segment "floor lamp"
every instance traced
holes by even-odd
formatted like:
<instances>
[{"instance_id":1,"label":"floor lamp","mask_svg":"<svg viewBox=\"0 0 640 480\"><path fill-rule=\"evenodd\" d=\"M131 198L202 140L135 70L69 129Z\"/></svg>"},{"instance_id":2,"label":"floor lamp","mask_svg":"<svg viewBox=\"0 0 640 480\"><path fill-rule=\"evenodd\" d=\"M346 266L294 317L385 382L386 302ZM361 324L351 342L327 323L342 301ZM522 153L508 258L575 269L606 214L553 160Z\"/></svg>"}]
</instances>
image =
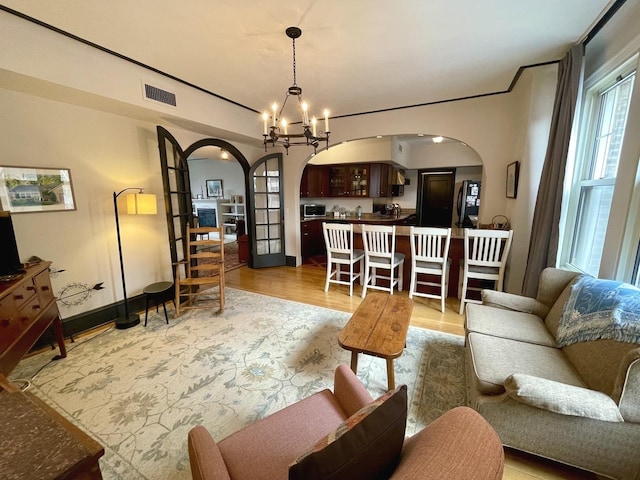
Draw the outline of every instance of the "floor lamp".
<instances>
[{"instance_id":1,"label":"floor lamp","mask_svg":"<svg viewBox=\"0 0 640 480\"><path fill-rule=\"evenodd\" d=\"M128 303L123 260L118 211L117 198L123 193L132 190L137 190L139 193L130 193L126 195L127 199L127 214L148 214L153 215L157 214L157 207L156 196L153 194L144 194L144 189L137 187L130 187L122 190L118 193L114 192L113 196L118 244L121 275L124 298L124 316L116 318L115 323L116 328L125 329L132 327L140 323L140 319L138 313L130 313Z\"/></svg>"}]
</instances>

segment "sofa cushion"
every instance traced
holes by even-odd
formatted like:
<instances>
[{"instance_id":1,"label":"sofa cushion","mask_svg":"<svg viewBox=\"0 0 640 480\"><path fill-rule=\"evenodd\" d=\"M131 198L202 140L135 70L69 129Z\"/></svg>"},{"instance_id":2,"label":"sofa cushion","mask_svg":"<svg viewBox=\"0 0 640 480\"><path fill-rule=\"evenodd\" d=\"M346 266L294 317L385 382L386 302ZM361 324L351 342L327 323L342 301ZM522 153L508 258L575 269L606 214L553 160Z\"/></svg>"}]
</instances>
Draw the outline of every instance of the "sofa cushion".
<instances>
[{"instance_id":1,"label":"sofa cushion","mask_svg":"<svg viewBox=\"0 0 640 480\"><path fill-rule=\"evenodd\" d=\"M475 375L476 388L483 394L494 395L504 393L504 381L511 375L515 373L527 374L571 385L582 387L586 386L574 370L561 350L555 348L471 332L467 337L467 342L473 369Z\"/></svg>"},{"instance_id":2,"label":"sofa cushion","mask_svg":"<svg viewBox=\"0 0 640 480\"><path fill-rule=\"evenodd\" d=\"M311 480L318 479L387 479L394 470L399 458L404 440L407 412L407 386L403 385L397 389L387 393L375 401L359 410L336 429L320 440L308 451L302 454L289 468L289 479Z\"/></svg>"},{"instance_id":3,"label":"sofa cushion","mask_svg":"<svg viewBox=\"0 0 640 480\"><path fill-rule=\"evenodd\" d=\"M510 397L522 403L539 408L562 414L583 417L612 422L620 422L624 421L616 403L606 394L585 388L573 386L545 379L523 374L513 374L505 380L505 390Z\"/></svg>"},{"instance_id":4,"label":"sofa cushion","mask_svg":"<svg viewBox=\"0 0 640 480\"><path fill-rule=\"evenodd\" d=\"M467 308L465 326L466 332L473 332L552 347L556 346L554 338L547 329L542 319L534 314L518 312L490 306L474 304L469 304Z\"/></svg>"},{"instance_id":5,"label":"sofa cushion","mask_svg":"<svg viewBox=\"0 0 640 480\"><path fill-rule=\"evenodd\" d=\"M483 289L481 292L482 304L484 305L506 309L514 311L533 314L541 318L545 318L549 311L550 307L532 298L489 289Z\"/></svg>"},{"instance_id":6,"label":"sofa cushion","mask_svg":"<svg viewBox=\"0 0 640 480\"><path fill-rule=\"evenodd\" d=\"M557 335L560 319L563 313L565 304L568 300L571 293L572 286L577 282L581 275L578 275L569 282L558 297L556 301L551 308L545 319L545 323L547 328L555 339Z\"/></svg>"}]
</instances>

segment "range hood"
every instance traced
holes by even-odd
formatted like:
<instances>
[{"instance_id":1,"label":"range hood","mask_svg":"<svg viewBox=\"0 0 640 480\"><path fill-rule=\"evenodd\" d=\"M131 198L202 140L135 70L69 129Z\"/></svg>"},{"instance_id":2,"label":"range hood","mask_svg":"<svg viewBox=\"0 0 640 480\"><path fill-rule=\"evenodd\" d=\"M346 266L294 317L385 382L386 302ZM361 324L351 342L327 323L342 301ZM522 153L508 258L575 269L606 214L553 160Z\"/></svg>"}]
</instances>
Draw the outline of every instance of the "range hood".
<instances>
[{"instance_id":1,"label":"range hood","mask_svg":"<svg viewBox=\"0 0 640 480\"><path fill-rule=\"evenodd\" d=\"M405 183L405 176L403 171L393 168L393 170L391 174L391 185L404 185Z\"/></svg>"}]
</instances>

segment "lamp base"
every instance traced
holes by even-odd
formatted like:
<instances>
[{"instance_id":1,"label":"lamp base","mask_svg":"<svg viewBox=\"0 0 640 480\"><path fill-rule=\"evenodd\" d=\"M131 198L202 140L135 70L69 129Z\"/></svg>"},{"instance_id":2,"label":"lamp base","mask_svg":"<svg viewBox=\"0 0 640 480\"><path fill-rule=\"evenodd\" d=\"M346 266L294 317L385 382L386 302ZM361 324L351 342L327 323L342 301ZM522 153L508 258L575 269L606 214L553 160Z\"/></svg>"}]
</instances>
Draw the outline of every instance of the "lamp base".
<instances>
[{"instance_id":1,"label":"lamp base","mask_svg":"<svg viewBox=\"0 0 640 480\"><path fill-rule=\"evenodd\" d=\"M129 314L128 318L120 317L115 320L115 327L118 329L127 329L137 325L140 323L140 318L137 313Z\"/></svg>"}]
</instances>

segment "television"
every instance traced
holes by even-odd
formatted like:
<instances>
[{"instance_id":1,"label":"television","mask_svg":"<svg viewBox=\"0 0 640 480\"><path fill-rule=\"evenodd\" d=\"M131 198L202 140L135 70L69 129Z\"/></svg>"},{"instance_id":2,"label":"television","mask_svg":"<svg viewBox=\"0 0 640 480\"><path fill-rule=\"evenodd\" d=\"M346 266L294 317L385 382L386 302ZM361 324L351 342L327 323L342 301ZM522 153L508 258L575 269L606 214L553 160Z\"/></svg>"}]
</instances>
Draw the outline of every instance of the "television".
<instances>
[{"instance_id":1,"label":"television","mask_svg":"<svg viewBox=\"0 0 640 480\"><path fill-rule=\"evenodd\" d=\"M11 217L9 211L0 211L0 275L11 275L22 272L23 265L20 259L16 240Z\"/></svg>"}]
</instances>

